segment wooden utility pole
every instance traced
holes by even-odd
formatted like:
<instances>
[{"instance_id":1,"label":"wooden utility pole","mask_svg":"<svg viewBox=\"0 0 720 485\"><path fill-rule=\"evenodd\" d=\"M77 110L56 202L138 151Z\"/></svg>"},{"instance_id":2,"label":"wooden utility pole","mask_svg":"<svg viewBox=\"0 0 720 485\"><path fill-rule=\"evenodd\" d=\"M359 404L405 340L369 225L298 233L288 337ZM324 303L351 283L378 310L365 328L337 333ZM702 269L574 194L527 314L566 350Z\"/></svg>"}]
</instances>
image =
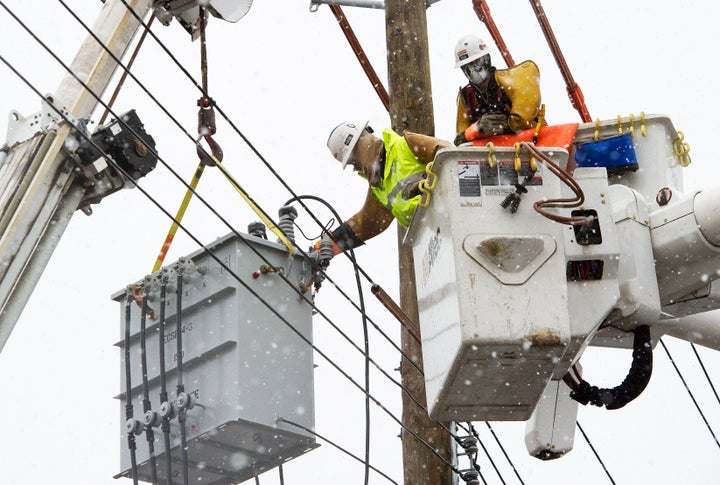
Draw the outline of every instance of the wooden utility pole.
<instances>
[{"instance_id":1,"label":"wooden utility pole","mask_svg":"<svg viewBox=\"0 0 720 485\"><path fill-rule=\"evenodd\" d=\"M385 0L391 126L396 132L401 133L406 130L434 136L434 128L427 32L426 0ZM409 485L452 485L453 472L442 459L414 436L403 429L402 437L404 472L404 484ZM403 393L403 411L402 420L405 427L415 433L451 463L451 438L445 429L429 418L426 411L419 406ZM405 313L415 322L419 322L412 250L401 245L405 230L398 225L400 304ZM403 359L401 369L403 386L420 402L426 406L424 377ZM404 353L422 368L422 348L406 330L402 330L402 346Z\"/></svg>"}]
</instances>

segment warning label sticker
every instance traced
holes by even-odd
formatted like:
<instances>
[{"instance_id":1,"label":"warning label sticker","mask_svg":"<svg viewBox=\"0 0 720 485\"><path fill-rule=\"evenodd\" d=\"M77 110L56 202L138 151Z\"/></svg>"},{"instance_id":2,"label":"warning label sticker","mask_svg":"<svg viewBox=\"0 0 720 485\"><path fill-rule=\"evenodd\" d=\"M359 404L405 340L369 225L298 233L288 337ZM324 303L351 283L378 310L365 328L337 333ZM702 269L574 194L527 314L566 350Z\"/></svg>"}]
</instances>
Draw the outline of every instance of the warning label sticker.
<instances>
[{"instance_id":1,"label":"warning label sticker","mask_svg":"<svg viewBox=\"0 0 720 485\"><path fill-rule=\"evenodd\" d=\"M458 173L459 193L460 197L481 197L480 184L480 163L477 161L460 161L458 164Z\"/></svg>"},{"instance_id":2,"label":"warning label sticker","mask_svg":"<svg viewBox=\"0 0 720 485\"><path fill-rule=\"evenodd\" d=\"M539 163L535 174L530 174L529 160L521 161L520 171L516 171L514 158L498 159L492 168L487 160L476 160L458 161L457 174L459 194L462 200L460 205L481 205L479 198L483 196L502 196L515 192L515 184L522 183L527 187L534 186L541 186L543 182L541 168ZM527 176L531 176L530 180L525 180ZM473 197L473 200L466 200Z\"/></svg>"}]
</instances>

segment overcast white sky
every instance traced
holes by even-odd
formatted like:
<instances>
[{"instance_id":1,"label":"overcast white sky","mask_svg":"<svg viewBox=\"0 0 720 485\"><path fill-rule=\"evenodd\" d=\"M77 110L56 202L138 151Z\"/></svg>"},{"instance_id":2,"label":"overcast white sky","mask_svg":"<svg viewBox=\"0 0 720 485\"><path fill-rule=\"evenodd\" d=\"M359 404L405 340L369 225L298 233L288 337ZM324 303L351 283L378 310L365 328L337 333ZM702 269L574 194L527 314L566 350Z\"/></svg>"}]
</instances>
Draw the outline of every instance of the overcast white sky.
<instances>
[{"instance_id":1,"label":"overcast white sky","mask_svg":"<svg viewBox=\"0 0 720 485\"><path fill-rule=\"evenodd\" d=\"M117 193L97 206L92 217L76 214L0 357L2 483L111 484L119 468L121 413L114 396L120 392L120 351L112 345L121 337L120 310L109 295L149 273L170 223L138 190ZM315 194L331 202L344 218L350 216L362 203L366 187L356 176L341 172L324 145L330 130L341 121L370 121L377 129L390 125L386 112L356 61L327 6L312 14L307 0L288 2L256 1L247 16L234 25L213 19L208 29L209 93L297 194ZM720 179L720 162L715 143L720 99L716 92L715 52L720 3L700 0L571 2L546 0L544 6L576 81L582 87L591 117L605 119L639 112L668 114L690 144L693 163L685 170L685 189L715 187ZM660 346L650 386L636 401L617 411L581 407L578 418L616 483L716 484L720 451ZM468 0L442 0L427 9L437 137L453 139L455 94L465 78L453 67L452 50L459 36L472 32L490 39ZM541 69L543 97L550 124L579 121L527 1L508 0L489 3L515 60L534 59ZM555 462L541 462L527 455L523 441L524 423L493 423L524 483L611 483L579 432L573 452ZM316 382L316 430L362 455L363 397L321 360ZM197 90L149 38L133 72L191 133L195 133ZM135 107L161 156L189 181L197 162L194 148L172 122L129 80L114 108L119 112ZM226 123L219 123L216 139L225 150L225 165L271 215L290 197ZM85 36L83 28L55 1L2 0L69 64ZM55 92L65 72L0 8L0 52L42 92ZM361 483L363 467L327 445L285 466L285 484ZM395 227L356 252L362 267L393 296L397 294ZM665 339L714 432L720 434L720 407L699 370L688 343ZM381 79L386 79L385 30L383 11L344 8ZM401 482L402 470L397 423L373 410L372 464ZM198 190L242 232L255 217L220 174L207 169ZM588 381L606 388L620 384L630 365L630 352L591 348L582 361ZM40 110L40 100L4 66L0 64L0 138L4 139L10 109L28 115ZM176 24L166 28L156 23L153 30L199 80L199 46ZM322 321L315 328L316 343L362 380L362 360ZM140 183L173 214L186 189L161 166ZM198 238L208 242L230 231L194 200L184 220ZM360 320L327 286L317 300L360 343ZM399 416L399 390L378 375L373 377L377 396ZM365 287L370 315L392 335L397 335L397 322L377 305ZM92 25L102 6L100 1L66 0L84 21ZM350 264L336 260L330 272L350 294L356 294ZM374 356L391 373L400 360L375 334ZM179 234L168 258L168 262L197 249L189 237ZM698 347L709 374L717 383L720 361L717 352ZM518 483L491 440L486 438L507 483ZM481 462L488 483L501 483L485 460ZM275 472L270 472L260 483L278 483ZM386 483L375 476L370 483Z\"/></svg>"}]
</instances>

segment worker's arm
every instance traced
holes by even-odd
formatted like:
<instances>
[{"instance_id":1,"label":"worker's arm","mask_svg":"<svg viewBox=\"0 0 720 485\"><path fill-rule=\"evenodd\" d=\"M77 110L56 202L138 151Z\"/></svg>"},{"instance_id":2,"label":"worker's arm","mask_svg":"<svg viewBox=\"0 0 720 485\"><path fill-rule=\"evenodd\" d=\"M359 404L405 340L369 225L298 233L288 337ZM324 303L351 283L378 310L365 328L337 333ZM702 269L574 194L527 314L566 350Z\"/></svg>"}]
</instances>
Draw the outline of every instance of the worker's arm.
<instances>
[{"instance_id":1,"label":"worker's arm","mask_svg":"<svg viewBox=\"0 0 720 485\"><path fill-rule=\"evenodd\" d=\"M362 245L369 239L383 232L391 223L394 217L388 209L380 204L372 193L369 188L364 205L358 212L332 231L331 234L335 242L333 245L333 255L336 255L345 250L353 249ZM315 245L315 249L319 249L321 241L317 241Z\"/></svg>"},{"instance_id":2,"label":"worker's arm","mask_svg":"<svg viewBox=\"0 0 720 485\"><path fill-rule=\"evenodd\" d=\"M452 144L444 140L429 136L406 131L404 137L414 155L417 157L419 162L423 164L427 164L433 161L438 150L443 148L452 147Z\"/></svg>"},{"instance_id":3,"label":"worker's arm","mask_svg":"<svg viewBox=\"0 0 720 485\"><path fill-rule=\"evenodd\" d=\"M368 189L364 205L358 212L346 221L347 225L362 243L379 234L389 227L392 222L394 217L389 209L383 206L375 197L370 189Z\"/></svg>"}]
</instances>

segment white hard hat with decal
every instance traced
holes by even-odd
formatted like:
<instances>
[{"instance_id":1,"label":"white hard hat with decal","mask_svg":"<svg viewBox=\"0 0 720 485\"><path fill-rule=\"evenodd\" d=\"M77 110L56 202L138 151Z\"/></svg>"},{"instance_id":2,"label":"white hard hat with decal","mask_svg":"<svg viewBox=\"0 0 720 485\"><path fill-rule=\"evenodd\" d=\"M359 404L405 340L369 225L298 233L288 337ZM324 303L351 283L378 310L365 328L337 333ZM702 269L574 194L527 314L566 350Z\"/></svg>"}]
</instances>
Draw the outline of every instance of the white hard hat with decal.
<instances>
[{"instance_id":1,"label":"white hard hat with decal","mask_svg":"<svg viewBox=\"0 0 720 485\"><path fill-rule=\"evenodd\" d=\"M345 168L350 158L351 154L359 139L369 122L363 124L341 123L332 130L328 139L327 144L328 148L334 157L342 164L342 168Z\"/></svg>"},{"instance_id":2,"label":"white hard hat with decal","mask_svg":"<svg viewBox=\"0 0 720 485\"><path fill-rule=\"evenodd\" d=\"M461 38L458 42L455 48L455 67L461 67L492 52L492 48L481 39L479 37L472 35L468 35Z\"/></svg>"}]
</instances>

